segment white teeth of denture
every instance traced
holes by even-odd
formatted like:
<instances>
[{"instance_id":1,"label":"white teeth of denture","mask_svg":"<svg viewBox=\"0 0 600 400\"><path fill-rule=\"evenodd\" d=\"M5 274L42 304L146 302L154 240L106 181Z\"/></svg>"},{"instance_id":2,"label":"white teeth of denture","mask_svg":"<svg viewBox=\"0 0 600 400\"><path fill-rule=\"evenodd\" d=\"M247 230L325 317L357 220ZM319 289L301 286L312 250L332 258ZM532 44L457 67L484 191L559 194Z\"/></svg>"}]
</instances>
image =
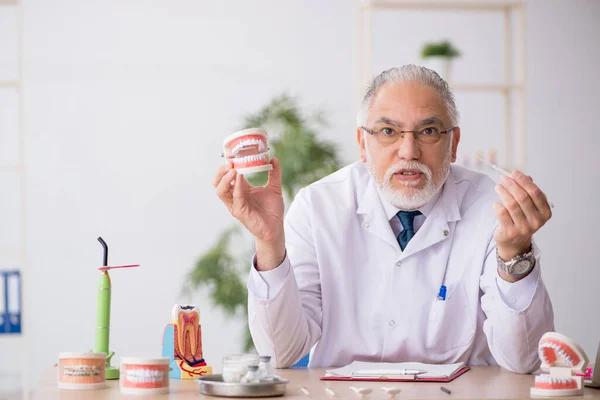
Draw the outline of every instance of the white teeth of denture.
<instances>
[{"instance_id":1,"label":"white teeth of denture","mask_svg":"<svg viewBox=\"0 0 600 400\"><path fill-rule=\"evenodd\" d=\"M563 346L558 344L552 343L545 343L539 350L539 356L541 360L545 363L549 363L549 362L543 353L543 348L550 348L554 350L556 354L560 356L562 360L570 365L573 365L573 358L568 355Z\"/></svg>"},{"instance_id":2,"label":"white teeth of denture","mask_svg":"<svg viewBox=\"0 0 600 400\"><path fill-rule=\"evenodd\" d=\"M246 163L258 161L266 161L267 159L267 154L259 154L257 155L251 155L237 158L238 162Z\"/></svg>"},{"instance_id":3,"label":"white teeth of denture","mask_svg":"<svg viewBox=\"0 0 600 400\"><path fill-rule=\"evenodd\" d=\"M234 155L235 154L241 149L247 146L258 146L259 151L263 151L266 150L265 146L263 141L258 139L246 139L236 144L231 151Z\"/></svg>"},{"instance_id":4,"label":"white teeth of denture","mask_svg":"<svg viewBox=\"0 0 600 400\"><path fill-rule=\"evenodd\" d=\"M164 371L153 370L141 369L135 369L133 370L127 370L126 373L127 380L138 383L153 383L160 382L164 380Z\"/></svg>"},{"instance_id":5,"label":"white teeth of denture","mask_svg":"<svg viewBox=\"0 0 600 400\"><path fill-rule=\"evenodd\" d=\"M549 375L541 375L535 377L535 382L538 383L559 384L564 384L568 383L573 379L566 377L553 377Z\"/></svg>"},{"instance_id":6,"label":"white teeth of denture","mask_svg":"<svg viewBox=\"0 0 600 400\"><path fill-rule=\"evenodd\" d=\"M63 374L67 376L98 376L100 372L100 367L85 365L72 365L63 369Z\"/></svg>"}]
</instances>

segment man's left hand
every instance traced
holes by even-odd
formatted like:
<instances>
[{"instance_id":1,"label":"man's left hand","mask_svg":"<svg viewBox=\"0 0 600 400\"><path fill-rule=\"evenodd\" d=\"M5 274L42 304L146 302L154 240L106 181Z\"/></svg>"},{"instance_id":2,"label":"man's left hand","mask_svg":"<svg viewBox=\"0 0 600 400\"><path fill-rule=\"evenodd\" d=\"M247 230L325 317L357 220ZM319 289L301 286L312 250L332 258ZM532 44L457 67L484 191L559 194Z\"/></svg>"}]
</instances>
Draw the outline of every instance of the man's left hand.
<instances>
[{"instance_id":1,"label":"man's left hand","mask_svg":"<svg viewBox=\"0 0 600 400\"><path fill-rule=\"evenodd\" d=\"M498 254L502 260L507 261L530 250L532 242L532 235L542 227L552 216L552 212L545 195L538 186L534 184L532 178L523 174L519 171L513 171L512 177L501 176L501 184L496 185L495 189L501 198L503 204L498 203L494 204L494 209L500 224L494 233L494 238L497 244Z\"/></svg>"}]
</instances>

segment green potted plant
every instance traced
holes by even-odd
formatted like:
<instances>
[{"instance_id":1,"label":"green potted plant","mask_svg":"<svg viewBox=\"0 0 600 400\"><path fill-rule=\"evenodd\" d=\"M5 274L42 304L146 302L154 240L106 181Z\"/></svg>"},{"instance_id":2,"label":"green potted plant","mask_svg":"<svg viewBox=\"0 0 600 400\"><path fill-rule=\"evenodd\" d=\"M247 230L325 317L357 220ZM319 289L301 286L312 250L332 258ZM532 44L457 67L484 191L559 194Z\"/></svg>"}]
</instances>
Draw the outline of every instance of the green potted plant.
<instances>
[{"instance_id":1,"label":"green potted plant","mask_svg":"<svg viewBox=\"0 0 600 400\"><path fill-rule=\"evenodd\" d=\"M298 104L297 100L284 94L275 98L271 102L255 113L245 117L239 129L261 127L269 133L270 154L279 158L282 171L282 185L284 200L287 206L299 189L337 170L341 167L337 154L337 150L333 144L318 138L319 130L328 125L323 112L318 112L309 116L304 115ZM231 227L222 232L209 249L199 256L194 266L188 271L183 288L184 293L189 293L203 287L208 289L212 303L230 317L243 318L246 324L244 339L244 351L250 351L254 348L247 326L247 295L246 283L254 247L253 238L246 232L238 221L234 221ZM248 181L254 185L262 185L267 182L268 172L262 172L248 176ZM246 244L240 249L239 243ZM235 251L232 244L236 242Z\"/></svg>"},{"instance_id":2,"label":"green potted plant","mask_svg":"<svg viewBox=\"0 0 600 400\"><path fill-rule=\"evenodd\" d=\"M448 40L444 40L439 42L429 42L425 43L421 51L421 56L424 66L437 72L442 78L448 82L450 82L453 59L459 57L461 54L459 50L453 46L453 44Z\"/></svg>"}]
</instances>

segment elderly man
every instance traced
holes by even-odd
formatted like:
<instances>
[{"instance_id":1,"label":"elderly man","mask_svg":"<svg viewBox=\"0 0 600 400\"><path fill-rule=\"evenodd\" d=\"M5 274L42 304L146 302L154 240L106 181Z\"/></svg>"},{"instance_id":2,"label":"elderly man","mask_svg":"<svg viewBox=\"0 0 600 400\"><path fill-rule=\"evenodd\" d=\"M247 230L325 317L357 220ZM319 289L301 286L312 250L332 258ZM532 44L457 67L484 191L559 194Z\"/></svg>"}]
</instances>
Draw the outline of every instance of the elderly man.
<instances>
[{"instance_id":1,"label":"elderly man","mask_svg":"<svg viewBox=\"0 0 600 400\"><path fill-rule=\"evenodd\" d=\"M290 366L311 351L310 366L341 366L356 360L389 362L416 361L428 363L466 362L470 365L497 365L522 374L538 368L537 344L543 333L554 330L552 304L541 278L540 254L531 236L551 218L551 211L544 195L529 177L516 170L496 186L488 176L454 165L461 134L455 100L447 84L433 71L412 65L386 70L374 79L365 95L356 133L362 159L299 191L285 218L281 187L281 171L276 158L266 187L252 187L227 164L217 172L214 182L218 196L256 238L256 251L249 278L249 324L258 353L272 355L278 367Z\"/></svg>"}]
</instances>

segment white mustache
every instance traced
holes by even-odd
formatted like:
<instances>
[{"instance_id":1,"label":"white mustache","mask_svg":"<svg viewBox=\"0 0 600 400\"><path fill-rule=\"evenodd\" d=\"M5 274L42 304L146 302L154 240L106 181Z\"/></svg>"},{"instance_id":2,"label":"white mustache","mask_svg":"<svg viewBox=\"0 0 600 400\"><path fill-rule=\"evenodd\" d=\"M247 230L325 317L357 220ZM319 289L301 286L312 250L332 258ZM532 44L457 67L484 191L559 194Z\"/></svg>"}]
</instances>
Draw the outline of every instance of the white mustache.
<instances>
[{"instance_id":1,"label":"white mustache","mask_svg":"<svg viewBox=\"0 0 600 400\"><path fill-rule=\"evenodd\" d=\"M384 182L390 182L394 174L406 169L418 170L425 175L428 181L432 180L433 175L430 169L425 165L417 161L409 161L403 160L398 162L388 169L386 173L384 178Z\"/></svg>"}]
</instances>

